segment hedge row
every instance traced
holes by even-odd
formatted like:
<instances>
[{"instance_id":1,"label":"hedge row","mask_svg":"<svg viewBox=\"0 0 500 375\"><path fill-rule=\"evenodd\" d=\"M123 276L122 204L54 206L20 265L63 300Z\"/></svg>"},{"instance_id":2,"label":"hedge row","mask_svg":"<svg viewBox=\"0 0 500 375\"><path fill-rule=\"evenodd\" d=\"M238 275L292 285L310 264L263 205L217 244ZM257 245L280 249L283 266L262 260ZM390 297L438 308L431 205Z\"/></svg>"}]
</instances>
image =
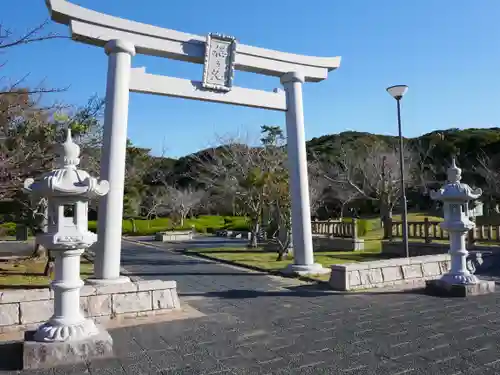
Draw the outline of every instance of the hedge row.
<instances>
[{"instance_id":1,"label":"hedge row","mask_svg":"<svg viewBox=\"0 0 500 375\"><path fill-rule=\"evenodd\" d=\"M132 220L123 220L122 225L122 233L125 235L152 235L159 231L174 230L191 230L193 226L198 233L212 233L218 230L224 229L233 230L248 230L249 226L245 217L220 216L199 216L199 217L185 220L184 226L180 227L173 226L171 220L167 218L159 218L151 220L143 219L134 219L136 231L134 233ZM16 236L16 223L12 222L0 223L0 237L11 236ZM97 225L97 221L89 221L89 230L96 232ZM32 235L31 230L29 230L29 235Z\"/></svg>"},{"instance_id":2,"label":"hedge row","mask_svg":"<svg viewBox=\"0 0 500 375\"><path fill-rule=\"evenodd\" d=\"M161 231L172 230L190 230L194 227L197 233L213 233L218 230L226 229L231 230L248 230L249 226L245 217L219 216L210 216L206 215L191 219L186 219L183 226L173 226L170 218L159 218L151 220L141 219L127 220L123 220L122 225L122 234L134 236L151 235ZM97 221L89 221L89 230L96 232L97 225ZM134 227L133 222L135 225L135 232Z\"/></svg>"},{"instance_id":3,"label":"hedge row","mask_svg":"<svg viewBox=\"0 0 500 375\"><path fill-rule=\"evenodd\" d=\"M135 233L133 227L132 220L123 220L122 225L122 234L133 236L151 235L161 231L172 230L190 230L194 226L197 233L213 233L219 230L225 229L237 231L245 231L249 230L249 225L247 219L243 217L223 216L207 216L209 215L185 220L184 226L180 227L173 227L170 218L159 218L151 220L143 219L135 219ZM357 219L358 235L363 236L368 232L378 228L380 225L380 220L374 219ZM0 237L16 235L16 224L12 222L0 224ZM89 230L96 232L97 225L97 221L89 221ZM344 217L343 221L351 221L352 219ZM31 235L31 230L28 234Z\"/></svg>"}]
</instances>

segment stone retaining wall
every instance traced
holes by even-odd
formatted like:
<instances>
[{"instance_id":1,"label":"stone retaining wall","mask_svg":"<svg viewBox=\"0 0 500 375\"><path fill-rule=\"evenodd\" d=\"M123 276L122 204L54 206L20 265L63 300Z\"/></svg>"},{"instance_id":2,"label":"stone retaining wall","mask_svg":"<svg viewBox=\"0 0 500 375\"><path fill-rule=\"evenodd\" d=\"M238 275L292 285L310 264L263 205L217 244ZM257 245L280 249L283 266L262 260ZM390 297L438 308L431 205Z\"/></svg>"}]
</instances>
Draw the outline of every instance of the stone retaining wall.
<instances>
[{"instance_id":1,"label":"stone retaining wall","mask_svg":"<svg viewBox=\"0 0 500 375\"><path fill-rule=\"evenodd\" d=\"M167 242L188 241L193 239L193 232L191 231L167 231L165 232L159 232L155 234L155 241Z\"/></svg>"},{"instance_id":2,"label":"stone retaining wall","mask_svg":"<svg viewBox=\"0 0 500 375\"><path fill-rule=\"evenodd\" d=\"M405 284L424 285L426 280L435 279L448 271L450 266L450 258L449 254L440 254L436 255L420 256L408 258L399 258L386 260L367 262L332 265L329 283L332 289L346 291L350 290L374 288Z\"/></svg>"},{"instance_id":3,"label":"stone retaining wall","mask_svg":"<svg viewBox=\"0 0 500 375\"><path fill-rule=\"evenodd\" d=\"M148 280L142 280L123 284L95 286L86 285L81 289L80 306L85 316L94 318L96 322L101 323L114 318L154 315L180 309L180 303L177 293L175 281ZM38 289L0 290L0 333L24 330L32 330L48 320L53 315L53 291L47 287Z\"/></svg>"}]
</instances>

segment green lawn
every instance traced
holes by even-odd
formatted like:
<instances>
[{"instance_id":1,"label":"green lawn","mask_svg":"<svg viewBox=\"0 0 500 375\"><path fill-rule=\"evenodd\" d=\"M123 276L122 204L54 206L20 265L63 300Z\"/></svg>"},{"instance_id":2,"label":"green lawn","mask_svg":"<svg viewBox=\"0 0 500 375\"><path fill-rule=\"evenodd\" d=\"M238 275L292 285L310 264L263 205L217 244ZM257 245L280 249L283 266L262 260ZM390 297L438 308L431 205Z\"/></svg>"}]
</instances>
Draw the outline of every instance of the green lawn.
<instances>
[{"instance_id":1,"label":"green lawn","mask_svg":"<svg viewBox=\"0 0 500 375\"><path fill-rule=\"evenodd\" d=\"M274 252L265 251L260 248L254 249L248 249L245 247L223 247L221 248L194 248L186 250L188 254L199 255L216 260L220 260L230 262L237 265L265 271L272 271L276 272L281 270L289 264L293 263L293 258L282 261L276 261L278 253ZM321 251L315 253L315 261L328 268L330 265L383 259L380 252L380 241L369 241L366 245L366 250L361 252L345 251ZM313 275L312 278L323 281L327 281L330 275Z\"/></svg>"},{"instance_id":2,"label":"green lawn","mask_svg":"<svg viewBox=\"0 0 500 375\"><path fill-rule=\"evenodd\" d=\"M260 248L256 249L248 249L245 247L224 247L222 248L198 248L188 249L187 252L192 254L204 256L216 260L220 260L243 266L261 270L275 272L281 270L293 262L293 258L282 261L276 261L277 253L264 251ZM379 218L365 218L367 231L362 237L365 241L365 250L360 252L348 251L336 251L333 249L330 251L315 251L315 261L327 268L334 264L352 263L384 259L381 253L381 241L383 237L383 230L380 226L380 222ZM409 213L407 221L414 222L424 221L427 216L431 221L442 221L442 218L429 216L424 213ZM330 275L316 275L311 278L323 281L327 281ZM396 221L401 220L401 215L394 215L392 220Z\"/></svg>"},{"instance_id":3,"label":"green lawn","mask_svg":"<svg viewBox=\"0 0 500 375\"><path fill-rule=\"evenodd\" d=\"M45 269L46 259L24 259L22 260L13 260L0 263L0 289L6 289L13 288L17 289L21 288L48 287L53 277L47 277L43 275L44 267ZM82 257L81 264L81 278L85 279L89 277L93 274L93 264Z\"/></svg>"}]
</instances>

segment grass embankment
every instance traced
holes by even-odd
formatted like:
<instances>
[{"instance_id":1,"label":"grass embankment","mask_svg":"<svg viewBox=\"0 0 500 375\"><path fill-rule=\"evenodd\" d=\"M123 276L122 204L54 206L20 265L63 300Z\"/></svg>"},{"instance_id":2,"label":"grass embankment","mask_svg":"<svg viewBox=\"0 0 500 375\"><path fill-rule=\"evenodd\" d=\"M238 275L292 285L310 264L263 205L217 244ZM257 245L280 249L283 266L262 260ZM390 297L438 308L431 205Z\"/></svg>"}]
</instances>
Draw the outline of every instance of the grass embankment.
<instances>
[{"instance_id":1,"label":"grass embankment","mask_svg":"<svg viewBox=\"0 0 500 375\"><path fill-rule=\"evenodd\" d=\"M225 229L232 230L248 230L248 223L245 217L233 216L224 216L205 215L194 218L189 218L185 220L183 226L175 226L169 218L158 218L150 220L144 219L137 219L133 220L129 219L123 220L122 227L122 234L130 236L137 236L152 235L158 232L170 230L191 230L193 226L198 233L213 233L216 231ZM97 221L89 221L89 229L95 231L97 227ZM135 231L132 222L135 221Z\"/></svg>"},{"instance_id":2,"label":"grass embankment","mask_svg":"<svg viewBox=\"0 0 500 375\"><path fill-rule=\"evenodd\" d=\"M53 278L54 277L48 277L43 275L46 263L46 259L37 259L27 258L29 259L15 260L8 260L10 261L0 263L0 289L18 289L25 288L48 287ZM85 279L89 277L93 274L93 264L82 257L81 264L81 278Z\"/></svg>"},{"instance_id":3,"label":"grass embankment","mask_svg":"<svg viewBox=\"0 0 500 375\"><path fill-rule=\"evenodd\" d=\"M220 248L194 248L186 250L188 254L199 255L204 257L229 263L257 270L272 272L278 272L293 262L293 256L283 261L276 261L278 254L274 251L266 251L261 248L251 249L244 247L222 247ZM315 262L319 263L328 268L330 265L337 264L377 260L383 259L380 250L380 241L377 245L376 241L371 241L365 246L365 250L360 252L346 251L321 251L315 253ZM323 281L327 281L330 275L312 275L311 278Z\"/></svg>"},{"instance_id":4,"label":"grass embankment","mask_svg":"<svg viewBox=\"0 0 500 375\"><path fill-rule=\"evenodd\" d=\"M333 249L329 251L319 251L315 252L315 262L319 263L328 268L333 264L353 263L385 259L381 252L381 242L383 235L383 230L380 224L380 219L376 218L358 219L359 226L358 231L362 233L361 238L365 240L365 251L340 251ZM293 258L281 261L276 261L277 256L276 252L265 251L261 248L253 249L249 249L243 247L201 248L196 248L188 249L187 252L193 254L258 270L273 272L278 272L283 269L289 264L293 263ZM422 213L410 213L408 216L408 221L415 222L423 221L426 217L433 221L442 221L442 218L429 216ZM327 275L312 275L311 278L321 281L327 281L329 277L328 273ZM393 220L401 220L401 215L394 215Z\"/></svg>"}]
</instances>

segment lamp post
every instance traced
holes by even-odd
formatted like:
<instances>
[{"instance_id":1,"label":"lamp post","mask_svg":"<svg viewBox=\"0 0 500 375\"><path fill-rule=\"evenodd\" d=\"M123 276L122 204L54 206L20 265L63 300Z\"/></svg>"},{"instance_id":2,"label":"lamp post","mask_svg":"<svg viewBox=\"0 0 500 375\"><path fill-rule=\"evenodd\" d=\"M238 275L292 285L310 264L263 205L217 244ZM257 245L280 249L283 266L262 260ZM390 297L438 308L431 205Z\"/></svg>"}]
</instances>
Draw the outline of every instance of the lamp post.
<instances>
[{"instance_id":1,"label":"lamp post","mask_svg":"<svg viewBox=\"0 0 500 375\"><path fill-rule=\"evenodd\" d=\"M400 173L401 175L400 182L401 180L401 190L403 209L402 222L403 220L403 243L407 259L409 257L408 234L407 205L407 202L405 188L404 169L403 138L402 134L401 117L401 100L407 91L409 86L403 85L394 85L386 89L389 94L396 100L397 104L397 116L398 122L399 144Z\"/></svg>"}]
</instances>

